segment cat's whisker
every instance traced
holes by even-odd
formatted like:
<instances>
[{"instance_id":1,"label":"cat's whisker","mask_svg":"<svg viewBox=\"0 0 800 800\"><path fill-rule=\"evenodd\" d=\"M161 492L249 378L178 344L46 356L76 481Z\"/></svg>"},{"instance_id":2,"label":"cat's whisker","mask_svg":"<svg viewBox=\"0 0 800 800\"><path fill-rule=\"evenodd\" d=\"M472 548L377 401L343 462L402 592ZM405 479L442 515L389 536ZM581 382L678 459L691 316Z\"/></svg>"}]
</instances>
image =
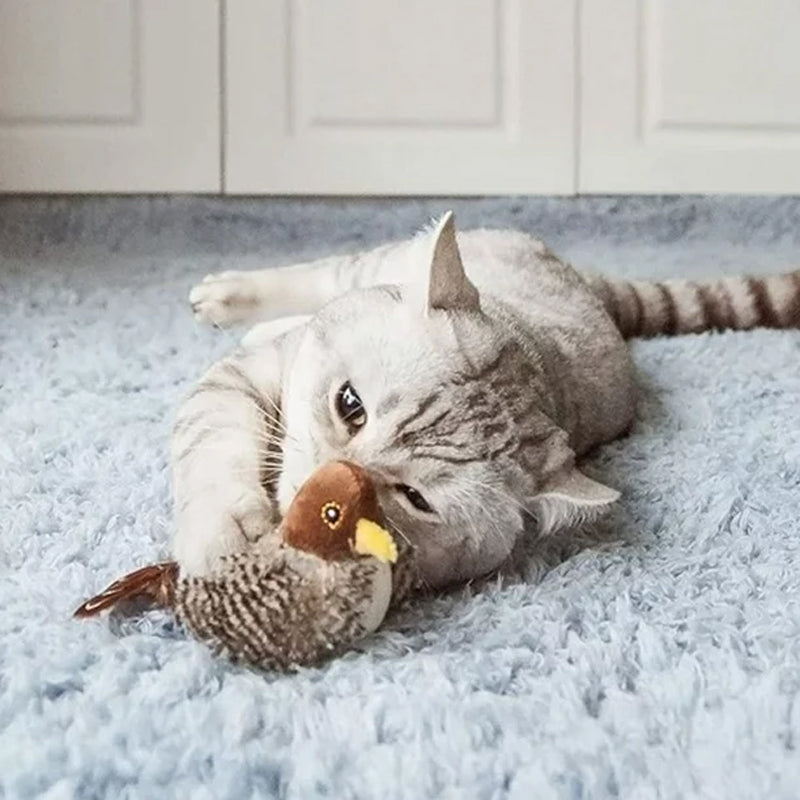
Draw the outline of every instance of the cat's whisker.
<instances>
[{"instance_id":1,"label":"cat's whisker","mask_svg":"<svg viewBox=\"0 0 800 800\"><path fill-rule=\"evenodd\" d=\"M181 462L188 458L194 458L200 455L204 456L210 453L230 454L230 444L216 440L208 440L199 442L180 452L176 458L176 462ZM269 445L265 446L258 445L254 455L259 464L273 464L277 466L282 466L284 461L282 452Z\"/></svg>"},{"instance_id":2,"label":"cat's whisker","mask_svg":"<svg viewBox=\"0 0 800 800\"><path fill-rule=\"evenodd\" d=\"M275 426L277 430L277 433L280 437L281 441L287 440L297 445L300 444L296 437L290 433L282 423L275 421ZM268 415L264 414L263 410L259 409L265 419L272 420Z\"/></svg>"},{"instance_id":3,"label":"cat's whisker","mask_svg":"<svg viewBox=\"0 0 800 800\"><path fill-rule=\"evenodd\" d=\"M215 452L226 453L230 453L230 447L226 443L211 441L199 443L189 451L187 451L184 457L191 455L195 456L200 453L204 455ZM278 453L272 450L256 450L257 462L257 468L268 467L274 467L280 470L283 466L283 460Z\"/></svg>"},{"instance_id":4,"label":"cat's whisker","mask_svg":"<svg viewBox=\"0 0 800 800\"><path fill-rule=\"evenodd\" d=\"M287 435L287 430L284 422L282 421L280 409L268 395L260 395L261 398L269 402L274 406L277 416L273 416L269 409L258 407L256 407L257 411L262 417L266 421L283 435Z\"/></svg>"},{"instance_id":5,"label":"cat's whisker","mask_svg":"<svg viewBox=\"0 0 800 800\"><path fill-rule=\"evenodd\" d=\"M409 545L411 545L411 541L396 521L389 515L384 512L384 516L389 524L400 537Z\"/></svg>"},{"instance_id":6,"label":"cat's whisker","mask_svg":"<svg viewBox=\"0 0 800 800\"><path fill-rule=\"evenodd\" d=\"M466 489L485 489L493 493L506 502L517 508L526 516L530 518L535 518L535 514L516 498L505 490L491 484L462 476L455 476L452 483L459 484Z\"/></svg>"},{"instance_id":7,"label":"cat's whisker","mask_svg":"<svg viewBox=\"0 0 800 800\"><path fill-rule=\"evenodd\" d=\"M266 445L278 451L282 450L283 440L270 436L265 435L258 431L252 431L253 435L258 443ZM192 433L196 436L200 434L211 434L220 433L225 430L224 427L218 428L209 426L202 428L193 429Z\"/></svg>"},{"instance_id":8,"label":"cat's whisker","mask_svg":"<svg viewBox=\"0 0 800 800\"><path fill-rule=\"evenodd\" d=\"M464 524L465 521L472 534L469 541L475 541L476 537L481 538L478 533L477 522L472 516L467 516L465 520L462 518L459 524ZM454 493L456 497L463 497L468 501L472 496L465 485L456 485Z\"/></svg>"},{"instance_id":9,"label":"cat's whisker","mask_svg":"<svg viewBox=\"0 0 800 800\"><path fill-rule=\"evenodd\" d=\"M241 467L233 470L230 473L233 477L245 479L249 482L254 478L261 480L265 480L269 485L274 485L275 481L279 474L279 470L276 470L271 473L254 468ZM180 503L181 506L191 503L197 498L206 495L208 490L204 487L201 487L191 495L181 498Z\"/></svg>"},{"instance_id":10,"label":"cat's whisker","mask_svg":"<svg viewBox=\"0 0 800 800\"><path fill-rule=\"evenodd\" d=\"M270 404L277 415L274 421L278 425L285 431L286 429L285 425L282 420L282 411L280 407L271 396L265 395L265 400Z\"/></svg>"},{"instance_id":11,"label":"cat's whisker","mask_svg":"<svg viewBox=\"0 0 800 800\"><path fill-rule=\"evenodd\" d=\"M284 438L258 428L251 431L259 442L269 445L273 445L282 450L284 442ZM207 424L201 427L191 427L191 433L195 436L201 433L220 433L231 427L224 425L215 426Z\"/></svg>"},{"instance_id":12,"label":"cat's whisker","mask_svg":"<svg viewBox=\"0 0 800 800\"><path fill-rule=\"evenodd\" d=\"M490 484L481 483L472 479L456 479L451 486L456 497L462 497L467 501L474 498L476 488L484 488L494 492L505 503L518 508L525 513L530 513L517 500L507 493L500 490ZM489 536L499 542L506 543L508 538L507 533L498 521L493 516L482 518L482 523L488 530L478 531L477 521L471 517L467 517L465 521L473 535L473 541L485 540ZM464 525L464 520L460 523Z\"/></svg>"}]
</instances>

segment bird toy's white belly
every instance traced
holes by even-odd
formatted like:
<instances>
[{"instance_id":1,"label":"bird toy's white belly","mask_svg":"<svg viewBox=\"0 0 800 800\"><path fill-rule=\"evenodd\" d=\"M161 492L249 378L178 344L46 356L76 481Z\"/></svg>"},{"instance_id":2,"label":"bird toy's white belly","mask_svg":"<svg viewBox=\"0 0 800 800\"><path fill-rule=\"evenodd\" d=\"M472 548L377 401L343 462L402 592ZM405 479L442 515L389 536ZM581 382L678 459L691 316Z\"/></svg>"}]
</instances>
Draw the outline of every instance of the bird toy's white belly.
<instances>
[{"instance_id":1,"label":"bird toy's white belly","mask_svg":"<svg viewBox=\"0 0 800 800\"><path fill-rule=\"evenodd\" d=\"M388 610L392 593L392 575L391 566L386 563L378 563L372 578L372 590L369 601L366 605L361 616L361 623L366 633L370 633L376 630L382 622Z\"/></svg>"}]
</instances>

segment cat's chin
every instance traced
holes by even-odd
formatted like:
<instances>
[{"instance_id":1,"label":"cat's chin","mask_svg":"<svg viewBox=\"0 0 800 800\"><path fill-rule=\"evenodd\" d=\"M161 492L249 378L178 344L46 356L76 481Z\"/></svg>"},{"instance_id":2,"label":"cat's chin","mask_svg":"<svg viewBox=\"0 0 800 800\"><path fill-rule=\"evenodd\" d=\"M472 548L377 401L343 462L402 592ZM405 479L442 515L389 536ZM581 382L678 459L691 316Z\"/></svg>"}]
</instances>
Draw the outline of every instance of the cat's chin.
<instances>
[{"instance_id":1,"label":"cat's chin","mask_svg":"<svg viewBox=\"0 0 800 800\"><path fill-rule=\"evenodd\" d=\"M308 478L313 474L316 467L312 464L305 468L295 460L290 465L286 464L291 455L285 453L283 469L277 482L276 495L278 509L281 519L285 516L298 491Z\"/></svg>"},{"instance_id":2,"label":"cat's chin","mask_svg":"<svg viewBox=\"0 0 800 800\"><path fill-rule=\"evenodd\" d=\"M494 552L476 551L466 542L452 543L448 546L428 540L421 542L413 542L417 547L417 564L422 580L427 587L435 589L443 589L487 576L496 571L505 561L509 554L505 550Z\"/></svg>"}]
</instances>

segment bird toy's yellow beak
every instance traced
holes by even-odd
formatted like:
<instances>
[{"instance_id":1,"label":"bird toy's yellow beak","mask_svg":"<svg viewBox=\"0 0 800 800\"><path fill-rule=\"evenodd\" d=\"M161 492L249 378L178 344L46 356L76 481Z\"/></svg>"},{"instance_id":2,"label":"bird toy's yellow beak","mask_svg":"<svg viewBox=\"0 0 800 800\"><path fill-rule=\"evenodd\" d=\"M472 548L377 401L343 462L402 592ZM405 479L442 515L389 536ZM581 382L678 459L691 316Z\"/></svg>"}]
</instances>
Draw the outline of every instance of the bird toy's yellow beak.
<instances>
[{"instance_id":1,"label":"bird toy's yellow beak","mask_svg":"<svg viewBox=\"0 0 800 800\"><path fill-rule=\"evenodd\" d=\"M372 556L385 563L395 563L398 556L397 546L388 531L379 525L365 518L361 518L356 522L355 551L360 554Z\"/></svg>"}]
</instances>

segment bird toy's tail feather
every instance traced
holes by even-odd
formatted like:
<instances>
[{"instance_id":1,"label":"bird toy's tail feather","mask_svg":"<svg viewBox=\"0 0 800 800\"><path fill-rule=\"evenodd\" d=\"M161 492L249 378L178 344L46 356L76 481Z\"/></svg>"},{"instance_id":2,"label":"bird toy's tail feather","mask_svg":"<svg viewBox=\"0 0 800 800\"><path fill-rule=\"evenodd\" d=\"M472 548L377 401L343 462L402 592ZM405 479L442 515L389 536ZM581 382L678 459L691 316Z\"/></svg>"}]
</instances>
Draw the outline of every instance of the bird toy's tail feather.
<instances>
[{"instance_id":1,"label":"bird toy's tail feather","mask_svg":"<svg viewBox=\"0 0 800 800\"><path fill-rule=\"evenodd\" d=\"M178 574L178 566L176 562L170 561L144 567L130 573L115 581L102 592L83 603L74 613L75 617L83 618L96 615L125 601L145 599L158 606L170 607L173 602L175 586Z\"/></svg>"}]
</instances>

